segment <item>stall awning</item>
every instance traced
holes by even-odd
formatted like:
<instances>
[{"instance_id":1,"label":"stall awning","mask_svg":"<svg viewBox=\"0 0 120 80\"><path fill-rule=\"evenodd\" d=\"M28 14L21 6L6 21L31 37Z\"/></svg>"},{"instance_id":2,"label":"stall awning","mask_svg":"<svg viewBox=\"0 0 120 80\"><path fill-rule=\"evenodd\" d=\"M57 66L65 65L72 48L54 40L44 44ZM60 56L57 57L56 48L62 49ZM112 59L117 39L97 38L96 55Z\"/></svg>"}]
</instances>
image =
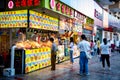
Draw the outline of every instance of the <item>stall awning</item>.
<instances>
[{"instance_id":1,"label":"stall awning","mask_svg":"<svg viewBox=\"0 0 120 80\"><path fill-rule=\"evenodd\" d=\"M105 31L108 31L113 32L113 28L111 27L107 27L109 28L104 28Z\"/></svg>"}]
</instances>

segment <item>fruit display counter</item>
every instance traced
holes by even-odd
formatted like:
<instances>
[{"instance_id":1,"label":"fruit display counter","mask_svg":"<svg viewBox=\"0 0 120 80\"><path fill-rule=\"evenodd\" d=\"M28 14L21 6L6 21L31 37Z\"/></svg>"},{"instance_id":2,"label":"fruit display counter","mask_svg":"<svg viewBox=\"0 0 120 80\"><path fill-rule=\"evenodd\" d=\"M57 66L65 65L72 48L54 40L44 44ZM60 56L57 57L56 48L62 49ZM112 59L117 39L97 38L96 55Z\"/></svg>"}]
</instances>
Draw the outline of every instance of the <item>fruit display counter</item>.
<instances>
[{"instance_id":1,"label":"fruit display counter","mask_svg":"<svg viewBox=\"0 0 120 80\"><path fill-rule=\"evenodd\" d=\"M50 62L51 58L50 60L51 55L51 51L49 47L42 47L44 48L35 49L25 50L25 73L31 72L36 70L39 69L46 67L51 65L51 60Z\"/></svg>"},{"instance_id":2,"label":"fruit display counter","mask_svg":"<svg viewBox=\"0 0 120 80\"><path fill-rule=\"evenodd\" d=\"M39 69L44 68L51 65L51 49L48 47L40 47L42 48L34 49L16 49L15 52L15 58L14 63L15 61L15 67L14 65L15 69L15 73L17 74L21 74L22 72L22 74L31 72Z\"/></svg>"}]
</instances>

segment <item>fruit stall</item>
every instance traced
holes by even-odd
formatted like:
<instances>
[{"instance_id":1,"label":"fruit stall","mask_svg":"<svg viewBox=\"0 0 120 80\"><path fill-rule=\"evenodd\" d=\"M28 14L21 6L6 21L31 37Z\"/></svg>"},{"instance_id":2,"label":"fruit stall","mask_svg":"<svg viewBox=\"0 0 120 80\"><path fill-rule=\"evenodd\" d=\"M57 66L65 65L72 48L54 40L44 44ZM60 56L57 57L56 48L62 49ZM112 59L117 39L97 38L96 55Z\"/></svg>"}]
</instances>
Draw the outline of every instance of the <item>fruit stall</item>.
<instances>
[{"instance_id":1,"label":"fruit stall","mask_svg":"<svg viewBox=\"0 0 120 80\"><path fill-rule=\"evenodd\" d=\"M6 49L11 49L9 48L13 46L11 45L16 45L17 47L17 49L15 51L15 65L16 73L25 73L31 72L45 67L50 66L51 62L50 61L51 52L50 48L51 46L51 42L49 40L50 37L53 37L55 39L56 34L58 30L58 19L53 17L51 17L45 14L40 13L30 10L31 11L25 10L17 10L15 11L11 11L1 12L0 15L0 32L4 35L2 30L9 30L7 34L8 34L10 39L7 39L10 41L10 45L9 45L6 43L3 44L7 46L11 46L10 47ZM3 41L3 40L1 37L0 40L1 44ZM20 70L18 69L22 69L22 72ZM28 14L29 12L29 16ZM19 65L21 66L18 66Z\"/></svg>"},{"instance_id":2,"label":"fruit stall","mask_svg":"<svg viewBox=\"0 0 120 80\"><path fill-rule=\"evenodd\" d=\"M74 28L71 28L75 25L72 21L72 20L74 16L74 9L64 4L57 0L29 0L26 2L18 0L8 0L7 3L8 4L7 8L5 12L0 12L0 43L5 43L1 45L0 46L0 50L5 51L8 53L10 52L9 49L14 45L16 45L17 48L15 50L15 61L14 59L15 66L14 64L15 69L15 73L21 74L26 73L28 73L39 69L44 68L51 65L50 59L51 53L50 46L51 48L51 43L49 40L50 36L54 38L56 43L58 46L58 50L57 59L56 63L64 61L68 59L69 59L69 51L68 47L69 43L69 39L73 33L72 30ZM58 34L60 34L61 40L63 40L63 44L60 45L58 39ZM66 32L62 34L59 33L59 32L59 29L64 29L62 30ZM61 17L65 18L65 21L59 22L59 21ZM79 56L75 54L75 57ZM76 30L80 27L74 29L76 29ZM5 38L2 37L6 36L5 37ZM65 26L64 24L65 22Z\"/></svg>"}]
</instances>

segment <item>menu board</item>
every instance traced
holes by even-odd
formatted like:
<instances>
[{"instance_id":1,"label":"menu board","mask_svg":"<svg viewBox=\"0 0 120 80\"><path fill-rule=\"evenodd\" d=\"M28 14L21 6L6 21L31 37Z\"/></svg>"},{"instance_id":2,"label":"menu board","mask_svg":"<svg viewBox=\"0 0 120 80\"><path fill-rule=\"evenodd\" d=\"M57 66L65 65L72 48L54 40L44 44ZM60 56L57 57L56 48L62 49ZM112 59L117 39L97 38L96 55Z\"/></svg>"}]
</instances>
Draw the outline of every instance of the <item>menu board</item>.
<instances>
[{"instance_id":1,"label":"menu board","mask_svg":"<svg viewBox=\"0 0 120 80\"><path fill-rule=\"evenodd\" d=\"M12 11L0 12L0 28L10 28L23 27L27 27L27 10L21 10L17 11Z\"/></svg>"},{"instance_id":2,"label":"menu board","mask_svg":"<svg viewBox=\"0 0 120 80\"><path fill-rule=\"evenodd\" d=\"M73 31L77 32L81 32L82 34L82 23L81 25L80 21L76 21L75 20L74 25Z\"/></svg>"},{"instance_id":3,"label":"menu board","mask_svg":"<svg viewBox=\"0 0 120 80\"><path fill-rule=\"evenodd\" d=\"M63 20L60 20L60 25L59 29L64 30L65 30L65 19L61 19Z\"/></svg>"},{"instance_id":4,"label":"menu board","mask_svg":"<svg viewBox=\"0 0 120 80\"><path fill-rule=\"evenodd\" d=\"M31 72L41 68L47 67L47 66L51 65L51 52L50 48L46 47L42 48L36 49L25 50L25 73Z\"/></svg>"},{"instance_id":5,"label":"menu board","mask_svg":"<svg viewBox=\"0 0 120 80\"><path fill-rule=\"evenodd\" d=\"M30 28L34 28L43 29L47 30L58 31L58 19L53 17L51 17L47 15L33 11L30 10L30 25L29 23L30 27Z\"/></svg>"},{"instance_id":6,"label":"menu board","mask_svg":"<svg viewBox=\"0 0 120 80\"><path fill-rule=\"evenodd\" d=\"M64 49L64 45L59 45L58 48L58 53L56 59L57 57L56 62L61 62L65 60L65 56Z\"/></svg>"}]
</instances>

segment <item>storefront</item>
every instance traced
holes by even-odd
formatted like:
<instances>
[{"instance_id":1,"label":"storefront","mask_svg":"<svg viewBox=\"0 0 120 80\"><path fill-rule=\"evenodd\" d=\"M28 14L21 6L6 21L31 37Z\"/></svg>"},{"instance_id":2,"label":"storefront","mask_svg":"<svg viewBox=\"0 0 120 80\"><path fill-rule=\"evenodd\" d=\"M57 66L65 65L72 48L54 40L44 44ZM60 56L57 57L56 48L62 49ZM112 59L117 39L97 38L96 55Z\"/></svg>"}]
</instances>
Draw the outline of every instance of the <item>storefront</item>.
<instances>
[{"instance_id":1,"label":"storefront","mask_svg":"<svg viewBox=\"0 0 120 80\"><path fill-rule=\"evenodd\" d=\"M74 9L73 9L70 7L59 1L55 0L50 0L50 3L49 2L49 0L45 0L47 1L44 3L48 3L45 7L47 9L58 14L55 15L57 15L60 21L59 22L59 37L58 35L59 39L59 46L58 44L59 55L56 57L58 57L57 61L58 60L57 62L62 62L60 61L68 60L70 58L69 55L69 50L68 45L69 47L69 40L71 36L72 38L73 32L72 33L73 28L73 24L74 26L73 21L74 13Z\"/></svg>"},{"instance_id":2,"label":"storefront","mask_svg":"<svg viewBox=\"0 0 120 80\"><path fill-rule=\"evenodd\" d=\"M104 29L106 29L110 30L108 23L108 11L104 10L103 11L103 25ZM103 38L106 38L108 35L107 31L103 30ZM107 39L109 39L108 37Z\"/></svg>"},{"instance_id":3,"label":"storefront","mask_svg":"<svg viewBox=\"0 0 120 80\"><path fill-rule=\"evenodd\" d=\"M66 59L65 49L65 45L63 44L60 45L58 42L59 42L58 36L59 34L59 29L63 29L65 31L70 31L70 33L65 34L65 36L61 36L66 38L66 36L67 34L67 41L72 33L72 27L73 25L72 18L74 15L74 10L66 5L56 0L41 0L27 1L27 3L24 1L12 0L8 0L7 4L8 4L7 11L3 12L0 13L0 43L5 43L0 45L0 50L5 51L8 55L10 51L8 50L14 45L18 46L17 47L17 49L15 51L15 61L14 59L15 65L14 64L15 70L15 72L16 74L27 73L43 68L44 68L51 65L50 59L51 53L49 52L51 52L50 48L51 44L49 40L49 37L53 37L58 45L58 49L57 62L55 63L59 62L69 59L69 54ZM60 19L62 16L65 17L65 29L60 26ZM68 45L68 40L66 45ZM25 9L23 10L20 9ZM5 38L4 36L5 34Z\"/></svg>"},{"instance_id":4,"label":"storefront","mask_svg":"<svg viewBox=\"0 0 120 80\"><path fill-rule=\"evenodd\" d=\"M85 34L87 38L88 41L93 40L93 26L94 20L88 17L87 17L85 21L86 21L83 28L83 34Z\"/></svg>"},{"instance_id":5,"label":"storefront","mask_svg":"<svg viewBox=\"0 0 120 80\"><path fill-rule=\"evenodd\" d=\"M1 12L1 25L0 23L1 33L3 29L6 30L10 31L9 32L8 34L9 38L7 39L10 44L9 47L7 47L7 52L9 52L9 49L15 44L17 46L17 50L15 52L15 65L16 73L17 73L21 72L18 70L21 68L23 70L22 73L26 73L31 72L35 70L49 66L51 64L50 61L50 45L51 45L49 40L48 39L50 36L56 38L55 35L57 33L58 29L58 19L47 15L30 10L18 10L14 11L11 11ZM4 46L9 46L8 45L8 44L4 42ZM30 16L29 17L29 25L28 22L28 12ZM3 39L2 38L1 43L3 43ZM4 50L6 50L2 48L6 48L6 47L1 48ZM3 33L1 37L4 35ZM25 54L24 55L24 56L21 55ZM42 18L39 18L40 17ZM19 65L21 66L18 66Z\"/></svg>"},{"instance_id":6,"label":"storefront","mask_svg":"<svg viewBox=\"0 0 120 80\"><path fill-rule=\"evenodd\" d=\"M94 6L95 10L94 8L94 28L93 32L94 36L94 40L97 40L98 37L100 40L100 42L102 42L102 38L103 34L102 35L103 25L103 12L101 7L95 2L94 3L95 8Z\"/></svg>"},{"instance_id":7,"label":"storefront","mask_svg":"<svg viewBox=\"0 0 120 80\"><path fill-rule=\"evenodd\" d=\"M109 27L105 30L109 31L109 34L111 38L110 39L112 42L113 43L117 45L119 45L119 33L118 35L119 31L119 26L120 22L118 18L114 17L115 16L111 14L107 15L109 16L108 21L108 22Z\"/></svg>"},{"instance_id":8,"label":"storefront","mask_svg":"<svg viewBox=\"0 0 120 80\"><path fill-rule=\"evenodd\" d=\"M82 35L83 31L83 26L85 22L84 23L85 19L84 21L85 17L86 16L81 13L77 11L75 11L75 15L73 23L74 24L73 29L73 34L74 32L73 38L75 43L74 46L73 57L78 57L80 55L80 51L77 49L77 45L79 42L81 38L79 37Z\"/></svg>"}]
</instances>

